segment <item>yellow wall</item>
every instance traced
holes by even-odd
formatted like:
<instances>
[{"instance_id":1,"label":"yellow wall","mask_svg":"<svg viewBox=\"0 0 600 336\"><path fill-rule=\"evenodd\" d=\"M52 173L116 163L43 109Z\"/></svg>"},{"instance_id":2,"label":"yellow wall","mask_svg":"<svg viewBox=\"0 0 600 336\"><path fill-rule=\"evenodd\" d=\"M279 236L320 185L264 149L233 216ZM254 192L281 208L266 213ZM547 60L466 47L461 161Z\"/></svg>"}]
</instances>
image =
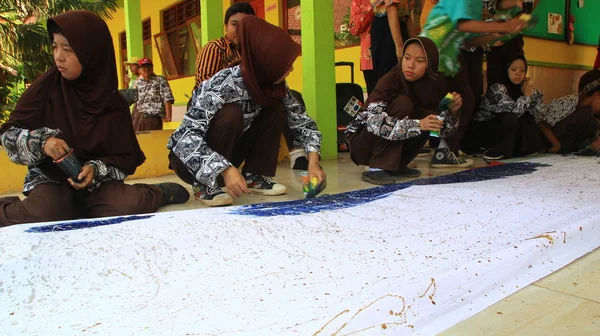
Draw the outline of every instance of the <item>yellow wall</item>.
<instances>
[{"instance_id":1,"label":"yellow wall","mask_svg":"<svg viewBox=\"0 0 600 336\"><path fill-rule=\"evenodd\" d=\"M0 165L2 172L2 176L0 186L0 194L18 192L22 191L24 179L27 173L27 167L23 166L17 165L11 162L8 157L5 150L0 150Z\"/></svg>"},{"instance_id":2,"label":"yellow wall","mask_svg":"<svg viewBox=\"0 0 600 336\"><path fill-rule=\"evenodd\" d=\"M154 35L160 33L162 25L161 15L161 11L180 1L178 0L140 0L142 4L141 9L141 16L142 20L151 19L151 29L153 50L152 57L155 73L159 74L163 74L163 68L158 51L155 44ZM175 97L175 105L185 105L189 99L186 95L191 95L191 91L195 83L195 78L191 76L168 81ZM120 7L108 22L112 37L118 64L120 65L124 60L120 58L119 34L125 30L125 23L124 10ZM223 0L223 14L226 10L230 6L231 0ZM119 83L121 83L123 74L119 66L118 76L119 74ZM279 1L277 0L266 0L265 5L270 1Z\"/></svg>"},{"instance_id":3,"label":"yellow wall","mask_svg":"<svg viewBox=\"0 0 600 336\"><path fill-rule=\"evenodd\" d=\"M596 47L579 45L570 45L564 42L547 40L529 37L525 37L525 54L528 60L540 62L544 62L565 65L572 65L592 67L597 53Z\"/></svg>"}]
</instances>

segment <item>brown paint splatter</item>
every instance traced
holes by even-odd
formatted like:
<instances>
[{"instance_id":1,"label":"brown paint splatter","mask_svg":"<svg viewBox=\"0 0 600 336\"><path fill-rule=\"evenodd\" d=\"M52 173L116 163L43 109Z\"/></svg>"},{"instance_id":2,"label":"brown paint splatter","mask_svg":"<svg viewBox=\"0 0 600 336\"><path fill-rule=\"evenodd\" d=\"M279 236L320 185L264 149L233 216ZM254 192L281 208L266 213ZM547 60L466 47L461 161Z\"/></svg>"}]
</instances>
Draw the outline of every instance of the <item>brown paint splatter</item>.
<instances>
[{"instance_id":1,"label":"brown paint splatter","mask_svg":"<svg viewBox=\"0 0 600 336\"><path fill-rule=\"evenodd\" d=\"M433 293L429 296L431 297L435 296L435 294L437 290L437 285L434 278L431 278L431 282L429 286L427 288L424 293L418 296L419 298L423 298L428 292L433 286Z\"/></svg>"},{"instance_id":2,"label":"brown paint splatter","mask_svg":"<svg viewBox=\"0 0 600 336\"><path fill-rule=\"evenodd\" d=\"M535 236L531 238L526 239L528 240L535 239L546 239L548 240L550 244L554 244L554 238L548 234L540 234L542 235Z\"/></svg>"},{"instance_id":3,"label":"brown paint splatter","mask_svg":"<svg viewBox=\"0 0 600 336\"><path fill-rule=\"evenodd\" d=\"M313 334L313 336L314 336L320 333L332 322L340 316L344 314L349 312L349 310L345 310L339 313L325 324L322 328Z\"/></svg>"},{"instance_id":4,"label":"brown paint splatter","mask_svg":"<svg viewBox=\"0 0 600 336\"><path fill-rule=\"evenodd\" d=\"M97 323L87 328L82 330L81 332L86 332L88 330L101 324L100 322Z\"/></svg>"},{"instance_id":5,"label":"brown paint splatter","mask_svg":"<svg viewBox=\"0 0 600 336\"><path fill-rule=\"evenodd\" d=\"M399 295L387 294L383 296L376 299L365 306L357 310L357 311L347 322L343 323L341 327L332 334L333 336L337 335L357 316L362 312L377 302L385 298L391 297L400 299L402 303L402 308L399 313L395 313L396 316L400 316L406 311L407 307L405 298ZM326 323L322 328L313 334L314 336L324 331L326 327L340 316L350 311L349 310L345 310L338 314L333 318ZM372 326L359 330L355 331L345 335L357 334L370 329L377 328L381 327L381 323L377 325ZM385 324L386 326L393 325L400 325L406 322L386 322Z\"/></svg>"}]
</instances>

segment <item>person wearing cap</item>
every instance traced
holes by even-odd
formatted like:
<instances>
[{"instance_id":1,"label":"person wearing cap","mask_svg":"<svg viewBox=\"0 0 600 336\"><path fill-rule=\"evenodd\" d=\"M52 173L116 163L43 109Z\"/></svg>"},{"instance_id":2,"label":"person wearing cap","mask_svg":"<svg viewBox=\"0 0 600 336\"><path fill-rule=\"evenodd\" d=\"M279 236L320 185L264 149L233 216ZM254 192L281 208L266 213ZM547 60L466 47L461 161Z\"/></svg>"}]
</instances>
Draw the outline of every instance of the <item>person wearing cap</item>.
<instances>
[{"instance_id":1,"label":"person wearing cap","mask_svg":"<svg viewBox=\"0 0 600 336\"><path fill-rule=\"evenodd\" d=\"M119 90L129 105L133 104L137 99L137 91L136 82L140 75L140 68L138 64L139 58L137 57L132 57L131 59L123 62L123 65L127 66L130 72L136 78L133 78L127 73L124 74L124 80L126 88ZM136 110L134 107L133 115L134 119L137 114Z\"/></svg>"},{"instance_id":2,"label":"person wearing cap","mask_svg":"<svg viewBox=\"0 0 600 336\"><path fill-rule=\"evenodd\" d=\"M124 74L124 81L126 85L130 89L135 88L135 86L136 82L140 75L140 66L138 65L139 59L138 57L133 57L129 60L123 61L123 65L127 66L129 70L129 71L134 77L133 79L129 74L129 73Z\"/></svg>"},{"instance_id":3,"label":"person wearing cap","mask_svg":"<svg viewBox=\"0 0 600 336\"><path fill-rule=\"evenodd\" d=\"M148 58L143 58L138 61L140 69L140 76L136 82L138 94L138 98L136 102L136 108L139 115L139 121L134 123L134 129L137 131L162 130L162 121L170 122L172 117L172 106L174 99L170 86L164 77L157 75L153 72L153 62Z\"/></svg>"},{"instance_id":4,"label":"person wearing cap","mask_svg":"<svg viewBox=\"0 0 600 336\"><path fill-rule=\"evenodd\" d=\"M597 133L599 128L599 122L597 118L600 117L600 70L595 69L589 71L582 76L579 82L579 94L571 95L559 98L542 107L540 114L536 117L546 141L546 147L550 153L569 153L577 151L586 145L592 143L591 147L600 151L600 142L597 137Z\"/></svg>"}]
</instances>

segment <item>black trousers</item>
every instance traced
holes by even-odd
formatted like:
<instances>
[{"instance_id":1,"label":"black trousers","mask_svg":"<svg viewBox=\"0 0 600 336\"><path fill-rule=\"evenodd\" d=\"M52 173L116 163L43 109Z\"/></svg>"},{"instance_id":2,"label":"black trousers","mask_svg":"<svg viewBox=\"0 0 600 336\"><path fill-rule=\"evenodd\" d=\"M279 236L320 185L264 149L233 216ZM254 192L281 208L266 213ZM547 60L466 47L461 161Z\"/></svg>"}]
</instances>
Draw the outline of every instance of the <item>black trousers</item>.
<instances>
[{"instance_id":1,"label":"black trousers","mask_svg":"<svg viewBox=\"0 0 600 336\"><path fill-rule=\"evenodd\" d=\"M525 156L532 153L539 152L543 149L541 135L539 128L535 120L534 116L527 112L519 118L516 114L510 113L502 113L497 115L492 119L488 121L473 121L465 137L471 146L467 151L474 152L480 147L484 148L491 152L502 155L506 158Z\"/></svg>"},{"instance_id":2,"label":"black trousers","mask_svg":"<svg viewBox=\"0 0 600 336\"><path fill-rule=\"evenodd\" d=\"M395 66L398 64L398 59L396 55L396 50L389 25L387 16L381 17L374 17L371 27L371 49L373 64L373 69L376 80L375 83ZM401 33L404 41L409 38L408 28L405 21L401 21Z\"/></svg>"}]
</instances>

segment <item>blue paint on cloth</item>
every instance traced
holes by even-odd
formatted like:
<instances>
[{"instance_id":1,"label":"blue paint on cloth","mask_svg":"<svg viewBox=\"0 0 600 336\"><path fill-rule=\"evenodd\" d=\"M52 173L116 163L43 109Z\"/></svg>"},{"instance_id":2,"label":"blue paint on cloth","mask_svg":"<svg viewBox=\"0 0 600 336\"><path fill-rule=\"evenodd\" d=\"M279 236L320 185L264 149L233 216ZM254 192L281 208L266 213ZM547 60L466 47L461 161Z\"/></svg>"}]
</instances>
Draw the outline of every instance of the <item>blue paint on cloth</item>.
<instances>
[{"instance_id":1,"label":"blue paint on cloth","mask_svg":"<svg viewBox=\"0 0 600 336\"><path fill-rule=\"evenodd\" d=\"M147 219L153 217L153 215L136 215L134 216L125 216L105 219L93 220L72 221L68 222L61 222L53 224L43 226L33 227L25 231L27 232L32 233L42 233L62 231L67 231L108 225L119 224L124 222L136 220Z\"/></svg>"},{"instance_id":2,"label":"blue paint on cloth","mask_svg":"<svg viewBox=\"0 0 600 336\"><path fill-rule=\"evenodd\" d=\"M261 203L237 207L230 212L233 214L266 217L282 215L299 215L320 212L326 210L335 210L353 207L375 201L386 197L396 191L408 188L414 185L426 185L449 184L475 182L500 179L512 176L531 174L540 167L549 166L545 164L526 162L516 162L473 169L447 175L429 178L424 178L408 182L382 186L378 187L309 199L284 202Z\"/></svg>"},{"instance_id":3,"label":"blue paint on cloth","mask_svg":"<svg viewBox=\"0 0 600 336\"><path fill-rule=\"evenodd\" d=\"M325 195L321 197L294 201L253 204L234 208L230 213L240 215L267 217L283 215L298 215L321 212L327 210L335 210L353 207L382 199L394 192L416 185L426 185L449 184L475 182L500 179L512 176L531 174L540 167L550 166L545 164L526 162L517 162L468 170L452 174L429 178L424 178L408 182L382 186L333 195ZM62 222L30 228L25 232L34 233L41 233L74 230L116 224L130 221L150 218L154 215L134 215L105 219Z\"/></svg>"}]
</instances>

